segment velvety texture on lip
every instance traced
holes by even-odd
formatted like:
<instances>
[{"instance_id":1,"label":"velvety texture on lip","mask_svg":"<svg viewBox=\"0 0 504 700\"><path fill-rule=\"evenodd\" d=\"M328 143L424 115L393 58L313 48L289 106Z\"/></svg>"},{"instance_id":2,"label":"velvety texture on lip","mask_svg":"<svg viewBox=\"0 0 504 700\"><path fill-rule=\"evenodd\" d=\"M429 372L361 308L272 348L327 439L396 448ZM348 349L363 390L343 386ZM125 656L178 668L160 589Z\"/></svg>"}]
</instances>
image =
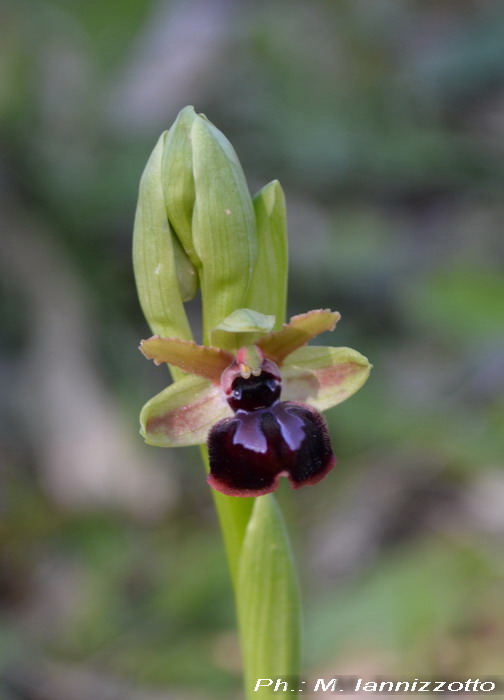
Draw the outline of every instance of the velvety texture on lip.
<instances>
[{"instance_id":1,"label":"velvety texture on lip","mask_svg":"<svg viewBox=\"0 0 504 700\"><path fill-rule=\"evenodd\" d=\"M214 489L231 496L259 496L275 490L280 476L287 476L293 488L316 483L326 475L335 464L336 460L333 454L325 421L319 413L307 405L291 402L278 402L271 406L250 411L237 411L235 416L221 420L211 429L208 440L211 473L207 480Z\"/></svg>"}]
</instances>

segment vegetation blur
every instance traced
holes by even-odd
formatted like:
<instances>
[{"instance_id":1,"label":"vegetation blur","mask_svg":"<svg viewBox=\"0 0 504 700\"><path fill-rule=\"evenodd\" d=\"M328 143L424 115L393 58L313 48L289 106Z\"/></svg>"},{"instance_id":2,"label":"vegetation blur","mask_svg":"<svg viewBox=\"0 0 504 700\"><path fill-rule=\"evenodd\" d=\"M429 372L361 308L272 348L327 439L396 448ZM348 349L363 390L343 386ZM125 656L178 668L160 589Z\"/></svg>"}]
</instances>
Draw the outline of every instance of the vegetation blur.
<instances>
[{"instance_id":1,"label":"vegetation blur","mask_svg":"<svg viewBox=\"0 0 504 700\"><path fill-rule=\"evenodd\" d=\"M321 485L294 493L282 482L279 494L293 538L302 581L305 616L305 673L316 678L346 673L361 676L468 678L502 673L504 642L503 303L504 217L504 4L497 0L307 1L151 0L4 0L0 28L0 204L2 212L0 326L0 700L191 700L240 697L241 677L230 585L215 515L196 449L165 450L146 447L138 434L138 412L145 401L166 385L166 372L143 359L136 347L149 334L136 297L131 264L131 236L139 177L159 134L186 103L207 114L235 146L253 192L275 177L286 191L290 247L289 315L320 307L336 308L343 315L330 344L354 346L375 364L371 379L355 397L327 413L339 465ZM197 324L199 306L191 301L190 313Z\"/></svg>"}]
</instances>

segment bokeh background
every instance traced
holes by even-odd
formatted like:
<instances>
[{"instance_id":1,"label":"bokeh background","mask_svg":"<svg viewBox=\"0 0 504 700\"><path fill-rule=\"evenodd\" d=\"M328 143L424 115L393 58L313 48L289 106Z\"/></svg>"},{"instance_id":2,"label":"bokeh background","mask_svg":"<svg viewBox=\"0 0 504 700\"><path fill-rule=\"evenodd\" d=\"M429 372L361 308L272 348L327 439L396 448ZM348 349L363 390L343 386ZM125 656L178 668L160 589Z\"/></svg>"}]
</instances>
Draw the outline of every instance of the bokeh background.
<instances>
[{"instance_id":1,"label":"bokeh background","mask_svg":"<svg viewBox=\"0 0 504 700\"><path fill-rule=\"evenodd\" d=\"M139 177L156 139L186 103L205 113L234 143L253 192L275 177L282 182L287 196L291 251L289 313L329 306L343 313L331 343L358 348L374 362L372 378L356 397L327 413L339 465L321 486L292 494L285 483L279 491L300 569L305 607L305 671L316 677L345 673L399 677L480 677L501 672L504 647L503 301L504 3L483 0L277 1L187 0L3 0L0 27L0 192L1 230L0 371L0 700L191 700L240 697L240 665L227 572L215 515L196 450L161 450L144 446L138 434L138 409L167 382L164 371L141 358L136 345L148 332L137 302L131 266L131 234Z\"/></svg>"}]
</instances>

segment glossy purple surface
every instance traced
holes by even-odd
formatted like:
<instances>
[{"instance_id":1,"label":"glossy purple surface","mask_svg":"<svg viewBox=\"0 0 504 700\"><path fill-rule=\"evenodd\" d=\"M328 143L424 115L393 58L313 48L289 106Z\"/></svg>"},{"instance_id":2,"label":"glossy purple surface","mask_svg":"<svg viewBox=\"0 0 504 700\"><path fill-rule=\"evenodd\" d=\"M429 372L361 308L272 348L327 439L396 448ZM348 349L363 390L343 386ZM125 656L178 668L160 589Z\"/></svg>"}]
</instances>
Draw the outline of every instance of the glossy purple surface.
<instances>
[{"instance_id":1,"label":"glossy purple surface","mask_svg":"<svg viewBox=\"0 0 504 700\"><path fill-rule=\"evenodd\" d=\"M233 410L237 411L241 410L249 412L268 407L272 405L279 400L281 391L281 382L272 374L264 371L258 376L252 375L246 379L239 375L233 380L231 387L231 391L227 398L228 403Z\"/></svg>"},{"instance_id":2,"label":"glossy purple surface","mask_svg":"<svg viewBox=\"0 0 504 700\"><path fill-rule=\"evenodd\" d=\"M228 495L241 496L258 496L275 490L280 476L287 476L294 488L315 483L325 476L335 463L325 422L321 415L309 406L287 402L278 402L272 406L247 412L240 409L234 417L225 419L217 423L210 432L208 442L211 472L208 480L212 487Z\"/></svg>"},{"instance_id":3,"label":"glossy purple surface","mask_svg":"<svg viewBox=\"0 0 504 700\"><path fill-rule=\"evenodd\" d=\"M278 367L265 359L261 375L244 378L234 366L226 370L223 385L229 405L235 412L235 416L221 420L210 431L208 441L210 464L209 485L227 495L240 496L258 496L276 490L280 476L286 476L294 488L315 483L325 476L335 463L326 424L322 417L316 410L305 404L280 401L281 385Z\"/></svg>"}]
</instances>

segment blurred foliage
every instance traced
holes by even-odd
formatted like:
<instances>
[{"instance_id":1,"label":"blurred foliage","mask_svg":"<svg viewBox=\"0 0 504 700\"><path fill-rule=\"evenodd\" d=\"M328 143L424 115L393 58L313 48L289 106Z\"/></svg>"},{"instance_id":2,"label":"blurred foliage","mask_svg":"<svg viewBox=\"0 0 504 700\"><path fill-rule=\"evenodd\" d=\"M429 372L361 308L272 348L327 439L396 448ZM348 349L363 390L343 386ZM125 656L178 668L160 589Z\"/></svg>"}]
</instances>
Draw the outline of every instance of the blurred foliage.
<instances>
[{"instance_id":1,"label":"blurred foliage","mask_svg":"<svg viewBox=\"0 0 504 700\"><path fill-rule=\"evenodd\" d=\"M139 176L158 135L187 102L208 115L234 143L253 191L277 177L286 190L291 248L289 312L331 306L343 314L332 343L355 347L369 356L375 367L370 383L355 397L328 415L339 465L319 489L279 493L293 531L304 581L307 674L335 673L468 676L499 673L504 642L502 541L504 537L503 274L504 6L488 0L308 3L297 0L235 4L226 0L88 2L6 0L0 25L0 197L8 223L29 256L26 215L43 245L55 246L59 256L52 280L71 273L90 324L81 330L79 344L91 343L92 374L105 388L134 438L141 403L166 383L162 371L146 364L135 348L147 332L136 298L130 261L131 233ZM33 261L34 301L7 254L0 299L0 416L0 655L1 699L110 697L95 679L108 680L122 698L192 697L234 697L239 691L239 664L230 592L219 535L195 451L143 451L171 474L171 496L150 518L115 503L112 496L76 508L60 498L36 435L20 405L37 316L36 296L48 287ZM62 678L70 672L73 696L63 690ZM75 401L85 387L75 384Z\"/></svg>"}]
</instances>

